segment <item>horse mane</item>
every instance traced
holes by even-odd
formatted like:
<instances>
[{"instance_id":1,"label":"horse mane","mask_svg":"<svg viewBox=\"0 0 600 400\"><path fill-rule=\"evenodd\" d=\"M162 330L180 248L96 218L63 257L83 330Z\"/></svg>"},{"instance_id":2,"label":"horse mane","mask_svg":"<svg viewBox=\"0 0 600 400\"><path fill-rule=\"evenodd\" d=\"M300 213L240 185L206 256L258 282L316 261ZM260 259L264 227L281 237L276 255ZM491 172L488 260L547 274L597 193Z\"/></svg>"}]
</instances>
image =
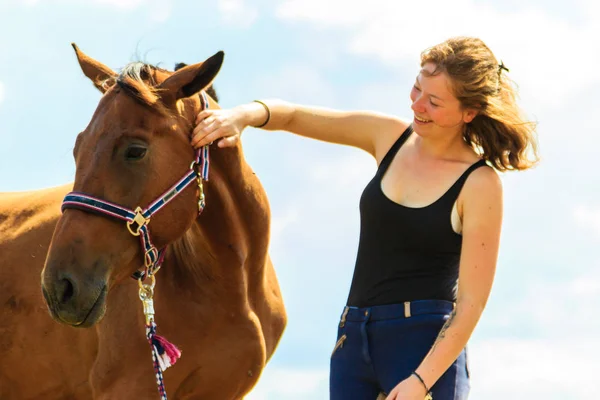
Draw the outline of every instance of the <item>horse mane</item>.
<instances>
[{"instance_id":1,"label":"horse mane","mask_svg":"<svg viewBox=\"0 0 600 400\"><path fill-rule=\"evenodd\" d=\"M197 287L203 287L202 283L210 281L213 284L219 280L214 271L208 266L214 264L214 260L212 256L203 249L198 247L198 236L202 236L200 229L195 222L182 236L169 245L168 251L172 255L175 262L180 268L172 271L179 279L186 280L193 280L198 283Z\"/></svg>"}]
</instances>

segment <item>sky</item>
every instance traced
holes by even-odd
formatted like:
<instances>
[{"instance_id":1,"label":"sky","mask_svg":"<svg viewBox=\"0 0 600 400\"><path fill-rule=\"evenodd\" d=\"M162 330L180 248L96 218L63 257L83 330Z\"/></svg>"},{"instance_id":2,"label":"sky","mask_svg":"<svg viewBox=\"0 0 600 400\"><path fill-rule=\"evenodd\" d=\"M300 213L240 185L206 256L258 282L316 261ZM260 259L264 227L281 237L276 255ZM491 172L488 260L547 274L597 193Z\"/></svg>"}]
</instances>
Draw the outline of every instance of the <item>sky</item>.
<instances>
[{"instance_id":1,"label":"sky","mask_svg":"<svg viewBox=\"0 0 600 400\"><path fill-rule=\"evenodd\" d=\"M540 398L558 400L597 396L593 383L600 371L600 319L596 318L600 305L600 180L595 169L600 139L594 120L600 110L600 74L595 70L600 61L600 6L595 1L439 0L401 2L397 0L224 0L202 1L163 0L0 0L0 191L33 190L72 182L75 168L71 153L76 134L86 126L101 95L80 72L70 42L75 42L86 53L115 69L137 59L170 68L177 62L197 63L223 49L226 60L215 84L224 109L259 98L273 98L346 110L361 109L381 111L411 120L409 91L418 72L419 51L453 36L466 35L481 37L510 70L509 76L519 85L521 106L537 124L542 162L531 171L503 174L505 212L497 274L488 305L468 345L472 382L471 399L487 400ZM346 300L354 266L359 230L358 199L375 170L375 160L360 150L300 138L288 133L248 129L242 135L245 156L265 187L273 210L271 252L290 320L278 349L248 400L328 399L328 360L334 345L338 319Z\"/></svg>"}]
</instances>

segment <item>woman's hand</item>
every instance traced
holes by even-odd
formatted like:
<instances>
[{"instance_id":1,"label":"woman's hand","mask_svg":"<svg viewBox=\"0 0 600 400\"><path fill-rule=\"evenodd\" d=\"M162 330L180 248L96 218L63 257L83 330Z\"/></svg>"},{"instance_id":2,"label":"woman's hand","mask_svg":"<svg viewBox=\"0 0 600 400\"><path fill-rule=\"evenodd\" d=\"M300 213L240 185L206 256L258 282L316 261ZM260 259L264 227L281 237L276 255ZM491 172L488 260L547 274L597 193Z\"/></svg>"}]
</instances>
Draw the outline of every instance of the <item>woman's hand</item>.
<instances>
[{"instance_id":1,"label":"woman's hand","mask_svg":"<svg viewBox=\"0 0 600 400\"><path fill-rule=\"evenodd\" d=\"M209 109L201 111L197 116L196 121L196 126L193 131L191 139L191 143L195 149L210 144L216 140L222 138L217 144L221 148L234 146L240 139L241 132L246 128L247 124L244 117L244 112L240 109Z\"/></svg>"},{"instance_id":2,"label":"woman's hand","mask_svg":"<svg viewBox=\"0 0 600 400\"><path fill-rule=\"evenodd\" d=\"M386 400L424 400L427 393L423 385L415 376L411 375L410 377L406 379L401 382L391 391Z\"/></svg>"}]
</instances>

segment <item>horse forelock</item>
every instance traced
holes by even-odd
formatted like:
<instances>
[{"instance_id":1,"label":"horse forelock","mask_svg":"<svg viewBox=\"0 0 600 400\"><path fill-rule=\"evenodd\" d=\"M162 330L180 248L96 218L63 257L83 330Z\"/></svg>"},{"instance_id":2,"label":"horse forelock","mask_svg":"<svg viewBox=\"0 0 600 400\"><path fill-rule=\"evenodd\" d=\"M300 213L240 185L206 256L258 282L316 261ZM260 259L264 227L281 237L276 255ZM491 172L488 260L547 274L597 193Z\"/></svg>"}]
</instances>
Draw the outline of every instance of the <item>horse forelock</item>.
<instances>
[{"instance_id":1,"label":"horse forelock","mask_svg":"<svg viewBox=\"0 0 600 400\"><path fill-rule=\"evenodd\" d=\"M161 114L168 116L172 114L169 110L160 100L158 85L159 83L156 76L157 71L164 72L168 72L157 67L141 62L132 62L123 67L115 80L118 87L122 89L127 94L152 109L157 111Z\"/></svg>"}]
</instances>

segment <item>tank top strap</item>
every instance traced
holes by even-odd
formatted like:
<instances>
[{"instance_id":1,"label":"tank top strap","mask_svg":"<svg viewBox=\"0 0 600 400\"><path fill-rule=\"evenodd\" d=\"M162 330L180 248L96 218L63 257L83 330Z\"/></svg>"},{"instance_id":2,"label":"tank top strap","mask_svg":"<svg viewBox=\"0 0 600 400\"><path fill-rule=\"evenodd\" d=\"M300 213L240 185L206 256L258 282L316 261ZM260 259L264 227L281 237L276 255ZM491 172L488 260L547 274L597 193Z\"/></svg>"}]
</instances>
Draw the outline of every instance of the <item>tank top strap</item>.
<instances>
[{"instance_id":1,"label":"tank top strap","mask_svg":"<svg viewBox=\"0 0 600 400\"><path fill-rule=\"evenodd\" d=\"M412 122L405 130L402 134L391 147L386 154L382 160L378 168L377 173L381 175L385 172L391 163L395 155L409 137L413 131Z\"/></svg>"},{"instance_id":2,"label":"tank top strap","mask_svg":"<svg viewBox=\"0 0 600 400\"><path fill-rule=\"evenodd\" d=\"M481 159L470 166L456 181L449 189L444 196L446 201L453 206L469 175L474 171L479 168L488 165L485 159Z\"/></svg>"}]
</instances>

